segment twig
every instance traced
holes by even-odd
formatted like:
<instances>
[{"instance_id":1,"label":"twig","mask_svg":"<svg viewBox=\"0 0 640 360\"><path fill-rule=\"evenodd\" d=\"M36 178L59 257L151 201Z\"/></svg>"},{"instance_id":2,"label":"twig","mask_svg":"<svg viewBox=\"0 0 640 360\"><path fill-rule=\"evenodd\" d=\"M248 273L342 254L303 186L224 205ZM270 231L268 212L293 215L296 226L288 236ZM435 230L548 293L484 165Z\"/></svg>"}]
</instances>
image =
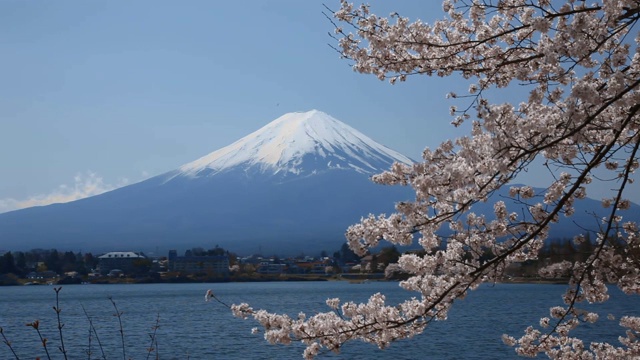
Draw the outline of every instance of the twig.
<instances>
[{"instance_id":1,"label":"twig","mask_svg":"<svg viewBox=\"0 0 640 360\"><path fill-rule=\"evenodd\" d=\"M12 346L10 341L7 338L4 333L4 331L2 327L0 327L0 335L2 335L3 341L4 344L7 345L13 354L16 360L19 360L19 358Z\"/></svg>"},{"instance_id":2,"label":"twig","mask_svg":"<svg viewBox=\"0 0 640 360\"><path fill-rule=\"evenodd\" d=\"M96 330L94 326L91 318L88 314L86 310L82 304L81 306L82 308L84 313L88 320L90 325L90 334L91 334L91 330L94 334L98 343L99 348L102 354L102 360L106 360L106 356L104 352L104 349L102 345ZM89 357L91 354L90 346L91 342L91 335L90 336L89 341Z\"/></svg>"},{"instance_id":3,"label":"twig","mask_svg":"<svg viewBox=\"0 0 640 360\"><path fill-rule=\"evenodd\" d=\"M159 319L160 317L158 312L155 325L152 327L153 333L149 334L149 336L151 340L151 342L147 350L148 351L146 360L147 359L148 360L152 352L155 351L156 355L156 359L160 358L158 353L157 346L157 330L159 327Z\"/></svg>"},{"instance_id":4,"label":"twig","mask_svg":"<svg viewBox=\"0 0 640 360\"><path fill-rule=\"evenodd\" d=\"M155 347L156 351L155 351L156 353L155 360L159 360L159 355L158 344L157 337L156 335L155 342Z\"/></svg>"},{"instance_id":5,"label":"twig","mask_svg":"<svg viewBox=\"0 0 640 360\"><path fill-rule=\"evenodd\" d=\"M126 357L125 343L124 334L121 318L121 315L124 313L119 311L115 302L110 295L108 298L112 304L116 312L114 316L118 317L120 335L121 335L122 350L123 354L123 360L127 360Z\"/></svg>"},{"instance_id":6,"label":"twig","mask_svg":"<svg viewBox=\"0 0 640 360\"><path fill-rule=\"evenodd\" d=\"M87 360L91 360L92 350L91 352L92 338L92 329L90 324L88 335L88 347L86 351L87 357L88 355Z\"/></svg>"},{"instance_id":7,"label":"twig","mask_svg":"<svg viewBox=\"0 0 640 360\"><path fill-rule=\"evenodd\" d=\"M67 353L64 344L62 328L63 328L64 324L61 322L60 315L61 310L59 306L59 293L62 288L63 287L57 287L59 288L54 288L54 290L56 294L56 306L53 307L54 311L56 312L58 325L58 329L60 337L60 345L59 349L62 353L64 357L65 360L67 360Z\"/></svg>"},{"instance_id":8,"label":"twig","mask_svg":"<svg viewBox=\"0 0 640 360\"><path fill-rule=\"evenodd\" d=\"M47 338L44 338L41 333L39 329L39 320L35 320L35 321L31 323L27 323L26 326L30 326L36 330L41 342L47 356L47 359L51 360L51 357L48 350L47 345Z\"/></svg>"}]
</instances>

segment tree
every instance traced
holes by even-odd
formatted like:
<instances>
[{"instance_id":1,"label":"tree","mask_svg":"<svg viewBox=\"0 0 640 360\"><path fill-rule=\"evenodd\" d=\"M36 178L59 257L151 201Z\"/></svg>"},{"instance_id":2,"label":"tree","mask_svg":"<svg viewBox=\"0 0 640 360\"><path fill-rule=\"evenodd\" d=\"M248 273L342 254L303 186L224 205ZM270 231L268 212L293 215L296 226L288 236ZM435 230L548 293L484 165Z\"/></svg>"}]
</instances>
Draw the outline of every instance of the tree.
<instances>
[{"instance_id":1,"label":"tree","mask_svg":"<svg viewBox=\"0 0 640 360\"><path fill-rule=\"evenodd\" d=\"M5 274L14 273L14 275L17 271L17 269L15 265L15 260L13 255L11 252L7 252L0 256L0 274Z\"/></svg>"},{"instance_id":2,"label":"tree","mask_svg":"<svg viewBox=\"0 0 640 360\"><path fill-rule=\"evenodd\" d=\"M340 251L338 253L338 257L340 261L344 264L345 263L353 262L354 263L359 262L361 257L356 254L350 249L348 244L344 243L341 247Z\"/></svg>"},{"instance_id":3,"label":"tree","mask_svg":"<svg viewBox=\"0 0 640 360\"><path fill-rule=\"evenodd\" d=\"M21 251L17 252L16 252L15 258L16 266L17 269L19 274L24 275L26 274L27 270L27 265L25 253Z\"/></svg>"},{"instance_id":4,"label":"tree","mask_svg":"<svg viewBox=\"0 0 640 360\"><path fill-rule=\"evenodd\" d=\"M375 256L378 263L382 265L385 269L390 263L397 263L400 257L400 253L395 246L388 246L382 248L379 253Z\"/></svg>"},{"instance_id":5,"label":"tree","mask_svg":"<svg viewBox=\"0 0 640 360\"><path fill-rule=\"evenodd\" d=\"M151 260L147 259L137 259L133 261L132 268L132 274L136 276L146 275L149 274L153 264Z\"/></svg>"},{"instance_id":6,"label":"tree","mask_svg":"<svg viewBox=\"0 0 640 360\"><path fill-rule=\"evenodd\" d=\"M583 303L605 302L608 298L607 282L615 285L631 296L640 293L640 242L636 220L624 218L631 201L625 198L639 164L640 130L640 57L636 25L640 16L640 3L636 0L579 1L573 0L444 0L445 17L431 25L392 13L389 18L373 15L368 5L355 6L342 0L340 9L333 13L338 52L352 61L354 70L396 83L421 75L446 77L459 75L470 82L467 95L450 94L451 98L468 103L463 108L451 107L453 127L469 126L469 135L453 140L447 140L435 149L424 149L422 161L413 165L395 164L390 170L373 178L376 183L410 186L415 190L415 201L396 204L396 212L388 216L369 216L347 230L348 245L360 256L383 240L400 246L416 242L426 250L424 255L404 254L397 263L410 277L399 285L421 295L398 305L387 305L382 294L373 295L367 304L341 303L339 299L326 300L332 311L293 319L288 316L253 310L247 303L232 306L234 314L241 317L252 316L265 327L265 339L278 344L301 340L308 345L303 356L313 358L321 348L338 351L345 341L360 339L384 348L394 341L423 332L434 319L445 319L453 303L484 282L500 282L504 269L513 264L536 260L552 226L561 221L571 221L575 203L586 197L589 183L608 179L612 193L602 201L608 212L606 218L579 225L597 235L587 259L551 265L540 272L547 277L566 272L570 277L563 307L555 307L537 325L529 327L519 339L506 334L502 339L521 355L532 356L544 354L551 358L632 358L640 356L640 316L623 316L619 324L629 332L620 338L621 344L592 343L588 346L570 332L583 322L597 322L598 315L580 308ZM526 169L540 164L553 178L541 193L528 186L513 186L513 180ZM526 96L519 104L495 103L490 99L502 89L516 87ZM471 206L487 201L493 203L492 214L475 214ZM506 199L491 196L502 188L509 190ZM575 243L584 242L584 236L576 234Z\"/></svg>"},{"instance_id":7,"label":"tree","mask_svg":"<svg viewBox=\"0 0 640 360\"><path fill-rule=\"evenodd\" d=\"M61 268L62 272L66 273L67 272L77 271L78 266L76 265L77 261L76 254L71 251L66 251L63 255L61 259Z\"/></svg>"},{"instance_id":8,"label":"tree","mask_svg":"<svg viewBox=\"0 0 640 360\"><path fill-rule=\"evenodd\" d=\"M191 249L191 256L205 256L207 255L207 251L203 250L205 249L201 247L196 247Z\"/></svg>"},{"instance_id":9,"label":"tree","mask_svg":"<svg viewBox=\"0 0 640 360\"><path fill-rule=\"evenodd\" d=\"M46 256L45 260L45 264L48 270L54 271L56 273L60 274L62 271L62 263L61 258L58 251L55 249L51 249Z\"/></svg>"},{"instance_id":10,"label":"tree","mask_svg":"<svg viewBox=\"0 0 640 360\"><path fill-rule=\"evenodd\" d=\"M83 264L84 266L87 270L92 271L96 268L99 262L99 260L96 256L95 258L92 253L86 253L85 255L84 253Z\"/></svg>"},{"instance_id":11,"label":"tree","mask_svg":"<svg viewBox=\"0 0 640 360\"><path fill-rule=\"evenodd\" d=\"M221 256L225 255L225 250L217 245L216 245L214 249L212 249L208 250L206 255L209 256Z\"/></svg>"}]
</instances>

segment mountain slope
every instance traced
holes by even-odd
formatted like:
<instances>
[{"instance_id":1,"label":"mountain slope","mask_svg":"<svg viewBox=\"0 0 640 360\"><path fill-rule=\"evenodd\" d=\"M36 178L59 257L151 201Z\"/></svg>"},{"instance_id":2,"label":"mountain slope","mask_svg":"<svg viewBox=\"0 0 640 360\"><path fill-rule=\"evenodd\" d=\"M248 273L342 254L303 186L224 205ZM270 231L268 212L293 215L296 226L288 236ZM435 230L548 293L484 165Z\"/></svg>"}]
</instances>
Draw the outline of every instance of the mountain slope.
<instances>
[{"instance_id":1,"label":"mountain slope","mask_svg":"<svg viewBox=\"0 0 640 360\"><path fill-rule=\"evenodd\" d=\"M314 110L307 112L286 114L234 143L169 172L138 183L96 196L69 203L24 209L0 215L0 245L7 250L27 250L33 248L57 248L61 250L103 251L124 250L155 252L163 256L171 248L183 250L193 247L211 248L217 245L240 254L261 253L268 255L318 254L322 250L333 253L342 245L346 228L368 214L391 213L395 202L410 200L414 192L407 188L376 185L369 180L370 175L384 171L395 161L409 163L410 159L377 143L356 130L324 113ZM586 199L575 202L575 215L551 226L550 238L570 238L584 231L581 226L597 230L600 218L607 213L598 200ZM506 188L498 192L488 202L475 204L472 211L492 217L494 198L507 201L511 212L516 204L509 201ZM640 207L634 204L630 210L620 213L627 219L640 219Z\"/></svg>"},{"instance_id":2,"label":"mountain slope","mask_svg":"<svg viewBox=\"0 0 640 360\"><path fill-rule=\"evenodd\" d=\"M391 212L395 202L410 199L410 189L374 185L368 177L387 169L394 161L411 162L408 158L377 143L354 129L322 112L315 111L287 114L232 144L174 170L139 183L96 196L69 203L25 209L0 215L0 238L5 248L18 250L38 247L90 251L127 250L158 251L162 254L170 248L184 249L196 246L208 248L217 245L239 253L294 254L337 250L344 241L344 230L368 213Z\"/></svg>"},{"instance_id":3,"label":"mountain slope","mask_svg":"<svg viewBox=\"0 0 640 360\"><path fill-rule=\"evenodd\" d=\"M238 168L249 169L267 174L285 174L307 175L323 171L339 169L351 169L363 174L373 174L388 169L389 165L395 161L411 163L410 159L399 153L379 144L353 128L318 110L314 110L307 112L285 114L262 128L227 146L179 168L180 175L195 176L207 172L211 175L230 169Z\"/></svg>"}]
</instances>

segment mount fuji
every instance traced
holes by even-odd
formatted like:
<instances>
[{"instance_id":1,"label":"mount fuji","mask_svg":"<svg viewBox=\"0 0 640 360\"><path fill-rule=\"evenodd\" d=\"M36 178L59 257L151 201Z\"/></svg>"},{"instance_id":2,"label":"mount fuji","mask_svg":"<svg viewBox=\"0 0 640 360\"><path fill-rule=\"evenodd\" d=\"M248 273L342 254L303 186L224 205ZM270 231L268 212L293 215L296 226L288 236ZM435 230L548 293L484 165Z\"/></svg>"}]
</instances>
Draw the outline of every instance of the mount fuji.
<instances>
[{"instance_id":1,"label":"mount fuji","mask_svg":"<svg viewBox=\"0 0 640 360\"><path fill-rule=\"evenodd\" d=\"M199 247L210 248L216 245L240 254L257 253L284 255L338 250L343 243L346 228L368 214L393 211L394 203L412 198L410 189L377 185L371 182L370 176L388 169L394 162L411 163L411 159L376 142L349 126L320 111L311 111L285 114L260 129L229 145L173 170L141 182L98 195L68 203L23 209L0 215L0 237L3 248L14 250L27 250L33 248L55 248L63 250L103 251L122 250L149 251Z\"/></svg>"}]
</instances>

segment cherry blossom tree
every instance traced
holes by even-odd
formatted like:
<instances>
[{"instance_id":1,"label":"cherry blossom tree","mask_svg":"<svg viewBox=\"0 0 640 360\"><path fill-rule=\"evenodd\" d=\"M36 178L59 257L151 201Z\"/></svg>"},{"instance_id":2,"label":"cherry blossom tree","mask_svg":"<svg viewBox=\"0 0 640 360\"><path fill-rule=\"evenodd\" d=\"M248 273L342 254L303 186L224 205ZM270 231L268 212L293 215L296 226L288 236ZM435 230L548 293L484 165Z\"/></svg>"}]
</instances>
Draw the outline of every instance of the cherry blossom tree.
<instances>
[{"instance_id":1,"label":"cherry blossom tree","mask_svg":"<svg viewBox=\"0 0 640 360\"><path fill-rule=\"evenodd\" d=\"M586 259L554 264L540 271L542 276L566 275L570 278L562 306L550 308L550 314L525 330L523 336L504 335L504 342L515 347L517 354L528 356L543 354L555 359L627 358L640 357L640 317L624 316L618 322L626 331L619 344L585 343L570 332L584 322L597 322L598 314L583 310L580 305L608 301L608 284L614 284L629 296L640 293L640 243L637 219L624 218L631 202L624 195L633 189L633 174L637 170L640 141L640 72L639 35L636 27L640 14L640 0L444 0L444 18L429 24L393 13L388 17L375 16L368 5L357 6L342 0L340 9L333 13L338 52L353 63L354 71L373 75L392 84L421 76L460 76L469 81L468 94L448 94L467 105L463 108L451 107L452 126L469 128L469 135L444 142L436 148L424 150L421 161L412 165L396 164L390 170L373 178L379 184L411 186L415 193L415 201L396 204L394 215L369 216L346 231L350 248L362 255L383 241L398 245L420 244L425 255L405 254L398 260L399 269L410 276L399 285L420 295L399 304L388 305L383 294L375 294L364 304L328 299L328 312L294 318L251 308L248 304L232 305L235 316L255 318L264 328L264 338L273 343L305 342L304 358L313 358L322 349L338 351L345 342L358 339L385 348L394 340L411 337L424 331L432 321L445 319L453 303L483 283L499 282L508 266L536 258L555 223L572 220L575 203L585 198L591 181L609 181L612 193L602 201L608 215L581 226L586 230L572 239L577 243L585 241L587 231L596 235L592 254ZM512 186L514 179L527 168L539 164L553 177L541 193L529 186ZM509 86L524 89L520 104L490 102L491 95ZM473 205L489 201L493 203L493 214L474 214ZM508 189L508 199L491 197L498 189Z\"/></svg>"}]
</instances>

